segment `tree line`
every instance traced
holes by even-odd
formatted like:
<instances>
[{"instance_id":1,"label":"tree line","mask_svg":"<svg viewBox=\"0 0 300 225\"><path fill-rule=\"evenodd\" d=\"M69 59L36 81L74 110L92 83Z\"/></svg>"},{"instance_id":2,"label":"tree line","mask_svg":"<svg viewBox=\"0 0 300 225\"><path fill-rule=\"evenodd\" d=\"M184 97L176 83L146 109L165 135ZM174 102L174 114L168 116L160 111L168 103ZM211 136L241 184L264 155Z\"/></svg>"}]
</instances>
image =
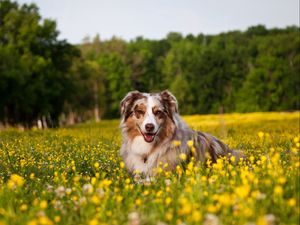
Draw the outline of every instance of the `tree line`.
<instances>
[{"instance_id":1,"label":"tree line","mask_svg":"<svg viewBox=\"0 0 300 225\"><path fill-rule=\"evenodd\" d=\"M56 126L60 123L72 123L92 119L115 118L119 116L119 102L129 90L138 90L144 92L156 92L167 88L178 98L180 114L196 114L228 112L273 111L299 110L300 64L300 42L299 27L292 26L281 29L277 28L267 29L263 24L250 27L245 31L232 31L215 35L183 35L172 31L162 40L150 40L139 36L129 42L116 37L102 41L98 34L94 38L86 37L80 45L71 45L67 41L58 39L59 32L54 21L40 17L36 4L23 5L7 0L1 0L0 14L0 120L4 124L22 124L29 127L35 125L39 120L44 125Z\"/></svg>"}]
</instances>

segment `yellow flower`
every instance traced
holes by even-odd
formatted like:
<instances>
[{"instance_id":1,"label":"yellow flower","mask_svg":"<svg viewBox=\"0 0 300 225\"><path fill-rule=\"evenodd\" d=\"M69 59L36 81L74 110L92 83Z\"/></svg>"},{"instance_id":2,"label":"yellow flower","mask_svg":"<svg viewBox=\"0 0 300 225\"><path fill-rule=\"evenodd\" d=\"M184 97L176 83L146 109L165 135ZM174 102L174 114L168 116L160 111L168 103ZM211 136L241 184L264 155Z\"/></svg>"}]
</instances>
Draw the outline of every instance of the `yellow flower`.
<instances>
[{"instance_id":1,"label":"yellow flower","mask_svg":"<svg viewBox=\"0 0 300 225\"><path fill-rule=\"evenodd\" d=\"M263 138L264 137L264 133L262 131L258 132L258 134L259 138Z\"/></svg>"},{"instance_id":2,"label":"yellow flower","mask_svg":"<svg viewBox=\"0 0 300 225\"><path fill-rule=\"evenodd\" d=\"M190 148L193 147L193 140L189 140L188 142L187 140L187 144Z\"/></svg>"},{"instance_id":3,"label":"yellow flower","mask_svg":"<svg viewBox=\"0 0 300 225\"><path fill-rule=\"evenodd\" d=\"M181 142L178 140L173 140L173 142L172 142L175 147L177 147L181 145Z\"/></svg>"},{"instance_id":4,"label":"yellow flower","mask_svg":"<svg viewBox=\"0 0 300 225\"><path fill-rule=\"evenodd\" d=\"M21 212L22 211L26 211L28 208L29 207L25 204L22 204L20 207Z\"/></svg>"},{"instance_id":5,"label":"yellow flower","mask_svg":"<svg viewBox=\"0 0 300 225\"><path fill-rule=\"evenodd\" d=\"M189 203L187 203L181 206L183 207L178 211L179 215L187 215L191 213L192 209L192 205Z\"/></svg>"},{"instance_id":6,"label":"yellow flower","mask_svg":"<svg viewBox=\"0 0 300 225\"><path fill-rule=\"evenodd\" d=\"M208 205L207 210L209 213L214 213L218 211L218 207L215 205Z\"/></svg>"},{"instance_id":7,"label":"yellow flower","mask_svg":"<svg viewBox=\"0 0 300 225\"><path fill-rule=\"evenodd\" d=\"M31 173L29 177L31 180L34 179L35 175L34 173Z\"/></svg>"},{"instance_id":8,"label":"yellow flower","mask_svg":"<svg viewBox=\"0 0 300 225\"><path fill-rule=\"evenodd\" d=\"M46 209L48 205L47 201L46 200L42 200L40 203L40 208L42 209Z\"/></svg>"},{"instance_id":9,"label":"yellow flower","mask_svg":"<svg viewBox=\"0 0 300 225\"><path fill-rule=\"evenodd\" d=\"M99 196L95 194L95 196L94 194L91 198L92 203L96 204L94 205L99 205L101 201L100 202L100 197Z\"/></svg>"},{"instance_id":10,"label":"yellow flower","mask_svg":"<svg viewBox=\"0 0 300 225\"><path fill-rule=\"evenodd\" d=\"M116 197L116 201L119 202L121 202L123 199L123 197L119 195Z\"/></svg>"},{"instance_id":11,"label":"yellow flower","mask_svg":"<svg viewBox=\"0 0 300 225\"><path fill-rule=\"evenodd\" d=\"M165 215L165 217L167 221L171 221L173 217L173 214L171 212L167 212Z\"/></svg>"},{"instance_id":12,"label":"yellow flower","mask_svg":"<svg viewBox=\"0 0 300 225\"><path fill-rule=\"evenodd\" d=\"M199 213L201 212L195 211L192 213L192 220L196 222L198 222L202 219L202 215Z\"/></svg>"},{"instance_id":13,"label":"yellow flower","mask_svg":"<svg viewBox=\"0 0 300 225\"><path fill-rule=\"evenodd\" d=\"M194 165L193 162L191 162L187 165L187 169L190 171L192 171L194 169Z\"/></svg>"},{"instance_id":14,"label":"yellow flower","mask_svg":"<svg viewBox=\"0 0 300 225\"><path fill-rule=\"evenodd\" d=\"M55 216L54 219L55 222L58 223L61 221L61 217L59 216Z\"/></svg>"},{"instance_id":15,"label":"yellow flower","mask_svg":"<svg viewBox=\"0 0 300 225\"><path fill-rule=\"evenodd\" d=\"M120 162L120 167L122 170L125 166L124 162Z\"/></svg>"},{"instance_id":16,"label":"yellow flower","mask_svg":"<svg viewBox=\"0 0 300 225\"><path fill-rule=\"evenodd\" d=\"M221 195L220 195L218 199L218 200L220 203L221 204L225 206L227 206L231 204L232 200L231 196L229 194L225 193Z\"/></svg>"},{"instance_id":17,"label":"yellow flower","mask_svg":"<svg viewBox=\"0 0 300 225\"><path fill-rule=\"evenodd\" d=\"M236 195L240 197L241 198L245 198L247 195L248 197L248 195L250 191L250 187L247 185L242 185L244 186L240 186L235 189L235 191Z\"/></svg>"},{"instance_id":18,"label":"yellow flower","mask_svg":"<svg viewBox=\"0 0 300 225\"><path fill-rule=\"evenodd\" d=\"M135 202L135 204L139 206L140 204L141 206L142 201L140 199L136 199Z\"/></svg>"},{"instance_id":19,"label":"yellow flower","mask_svg":"<svg viewBox=\"0 0 300 225\"><path fill-rule=\"evenodd\" d=\"M275 186L274 190L274 194L277 195L282 195L283 191L282 187L278 185L276 186Z\"/></svg>"},{"instance_id":20,"label":"yellow flower","mask_svg":"<svg viewBox=\"0 0 300 225\"><path fill-rule=\"evenodd\" d=\"M37 225L38 223L38 221L34 219L32 220L31 220L26 224L29 225Z\"/></svg>"},{"instance_id":21,"label":"yellow flower","mask_svg":"<svg viewBox=\"0 0 300 225\"><path fill-rule=\"evenodd\" d=\"M180 156L180 160L181 158L184 162L187 158L187 155L185 153L181 153Z\"/></svg>"},{"instance_id":22,"label":"yellow flower","mask_svg":"<svg viewBox=\"0 0 300 225\"><path fill-rule=\"evenodd\" d=\"M290 198L288 201L288 205L291 207L295 206L296 204L296 200L294 198Z\"/></svg>"},{"instance_id":23,"label":"yellow flower","mask_svg":"<svg viewBox=\"0 0 300 225\"><path fill-rule=\"evenodd\" d=\"M130 182L131 182L129 178L128 177L125 181L126 184L130 184Z\"/></svg>"},{"instance_id":24,"label":"yellow flower","mask_svg":"<svg viewBox=\"0 0 300 225\"><path fill-rule=\"evenodd\" d=\"M16 174L12 174L7 184L8 188L10 189L14 189L18 187L22 187L24 185L24 181L25 182L23 177Z\"/></svg>"},{"instance_id":25,"label":"yellow flower","mask_svg":"<svg viewBox=\"0 0 300 225\"><path fill-rule=\"evenodd\" d=\"M144 196L147 196L149 193L148 189L147 191L146 189L143 193Z\"/></svg>"},{"instance_id":26,"label":"yellow flower","mask_svg":"<svg viewBox=\"0 0 300 225\"><path fill-rule=\"evenodd\" d=\"M169 205L172 201L173 200L169 197L168 196L165 200L166 205Z\"/></svg>"},{"instance_id":27,"label":"yellow flower","mask_svg":"<svg viewBox=\"0 0 300 225\"><path fill-rule=\"evenodd\" d=\"M89 225L98 225L99 224L97 219L93 219L89 221Z\"/></svg>"},{"instance_id":28,"label":"yellow flower","mask_svg":"<svg viewBox=\"0 0 300 225\"><path fill-rule=\"evenodd\" d=\"M69 195L72 193L72 189L71 188L67 188L65 192L68 196Z\"/></svg>"},{"instance_id":29,"label":"yellow flower","mask_svg":"<svg viewBox=\"0 0 300 225\"><path fill-rule=\"evenodd\" d=\"M96 169L99 168L100 165L97 161L96 163L95 161L94 166Z\"/></svg>"},{"instance_id":30,"label":"yellow flower","mask_svg":"<svg viewBox=\"0 0 300 225\"><path fill-rule=\"evenodd\" d=\"M40 216L42 217L39 217L38 221L40 225L52 225L53 223L49 218L45 216Z\"/></svg>"}]
</instances>

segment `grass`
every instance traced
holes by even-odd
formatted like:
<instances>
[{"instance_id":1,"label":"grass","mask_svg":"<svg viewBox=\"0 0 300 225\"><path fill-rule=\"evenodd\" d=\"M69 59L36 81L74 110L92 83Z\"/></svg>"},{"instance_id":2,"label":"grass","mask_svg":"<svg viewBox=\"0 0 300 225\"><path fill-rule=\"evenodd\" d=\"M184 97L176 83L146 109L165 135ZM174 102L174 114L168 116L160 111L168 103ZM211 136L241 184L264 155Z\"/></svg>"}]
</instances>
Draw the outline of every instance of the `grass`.
<instances>
[{"instance_id":1,"label":"grass","mask_svg":"<svg viewBox=\"0 0 300 225\"><path fill-rule=\"evenodd\" d=\"M184 117L185 121L195 129L211 133L220 138L232 148L243 150L248 157L248 162L235 165L219 159L217 164L198 165L195 161L188 164L185 170L178 166L176 173L164 172L163 168L158 176L151 183L138 184L127 174L118 152L121 142L119 127L119 120L103 121L99 124L89 123L67 128L51 129L43 131L35 130L22 132L15 130L1 131L0 136L0 225L13 224L43 225L50 224L86 224L90 225L105 224L207 224L299 224L299 112L293 113L263 113L192 116Z\"/></svg>"}]
</instances>

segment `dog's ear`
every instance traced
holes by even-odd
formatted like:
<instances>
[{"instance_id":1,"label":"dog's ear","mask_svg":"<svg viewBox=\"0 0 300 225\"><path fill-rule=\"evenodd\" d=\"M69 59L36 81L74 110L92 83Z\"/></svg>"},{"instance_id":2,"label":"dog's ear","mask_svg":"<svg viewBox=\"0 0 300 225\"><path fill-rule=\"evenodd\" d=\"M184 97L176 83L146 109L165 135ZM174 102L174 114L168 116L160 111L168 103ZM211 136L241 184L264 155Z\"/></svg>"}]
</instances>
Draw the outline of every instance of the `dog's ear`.
<instances>
[{"instance_id":1,"label":"dog's ear","mask_svg":"<svg viewBox=\"0 0 300 225\"><path fill-rule=\"evenodd\" d=\"M173 94L169 91L167 90L165 90L159 93L159 94L161 98L163 103L169 111L171 111L172 115L174 113L178 113L178 104L177 100Z\"/></svg>"},{"instance_id":2,"label":"dog's ear","mask_svg":"<svg viewBox=\"0 0 300 225\"><path fill-rule=\"evenodd\" d=\"M130 109L135 101L143 96L139 91L131 91L126 95L120 103L120 108L121 116L127 118L130 114Z\"/></svg>"}]
</instances>

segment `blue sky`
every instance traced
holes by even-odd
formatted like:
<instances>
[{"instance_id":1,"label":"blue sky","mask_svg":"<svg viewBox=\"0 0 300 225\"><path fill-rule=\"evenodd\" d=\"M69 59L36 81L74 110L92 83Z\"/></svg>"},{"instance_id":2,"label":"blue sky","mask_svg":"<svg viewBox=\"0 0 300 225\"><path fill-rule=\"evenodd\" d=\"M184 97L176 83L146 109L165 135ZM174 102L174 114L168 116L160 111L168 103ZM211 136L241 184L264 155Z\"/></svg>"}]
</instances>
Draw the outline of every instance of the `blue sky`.
<instances>
[{"instance_id":1,"label":"blue sky","mask_svg":"<svg viewBox=\"0 0 300 225\"><path fill-rule=\"evenodd\" d=\"M190 33L195 34L203 33L206 34L215 34L232 30L244 30L251 25L264 24L269 28L274 27L278 27L282 28L291 25L295 25L299 26L299 0L193 0L86 0L18 0L19 3L28 3L33 2L37 4L40 9L40 13L43 18L50 18L57 21L57 26L60 33L60 38L65 39L74 44L80 43L84 37L88 35L92 37L98 33L101 39L108 39L115 36L128 40L133 39L138 36L153 39L160 39L164 37L171 31L179 32L185 35Z\"/></svg>"}]
</instances>

